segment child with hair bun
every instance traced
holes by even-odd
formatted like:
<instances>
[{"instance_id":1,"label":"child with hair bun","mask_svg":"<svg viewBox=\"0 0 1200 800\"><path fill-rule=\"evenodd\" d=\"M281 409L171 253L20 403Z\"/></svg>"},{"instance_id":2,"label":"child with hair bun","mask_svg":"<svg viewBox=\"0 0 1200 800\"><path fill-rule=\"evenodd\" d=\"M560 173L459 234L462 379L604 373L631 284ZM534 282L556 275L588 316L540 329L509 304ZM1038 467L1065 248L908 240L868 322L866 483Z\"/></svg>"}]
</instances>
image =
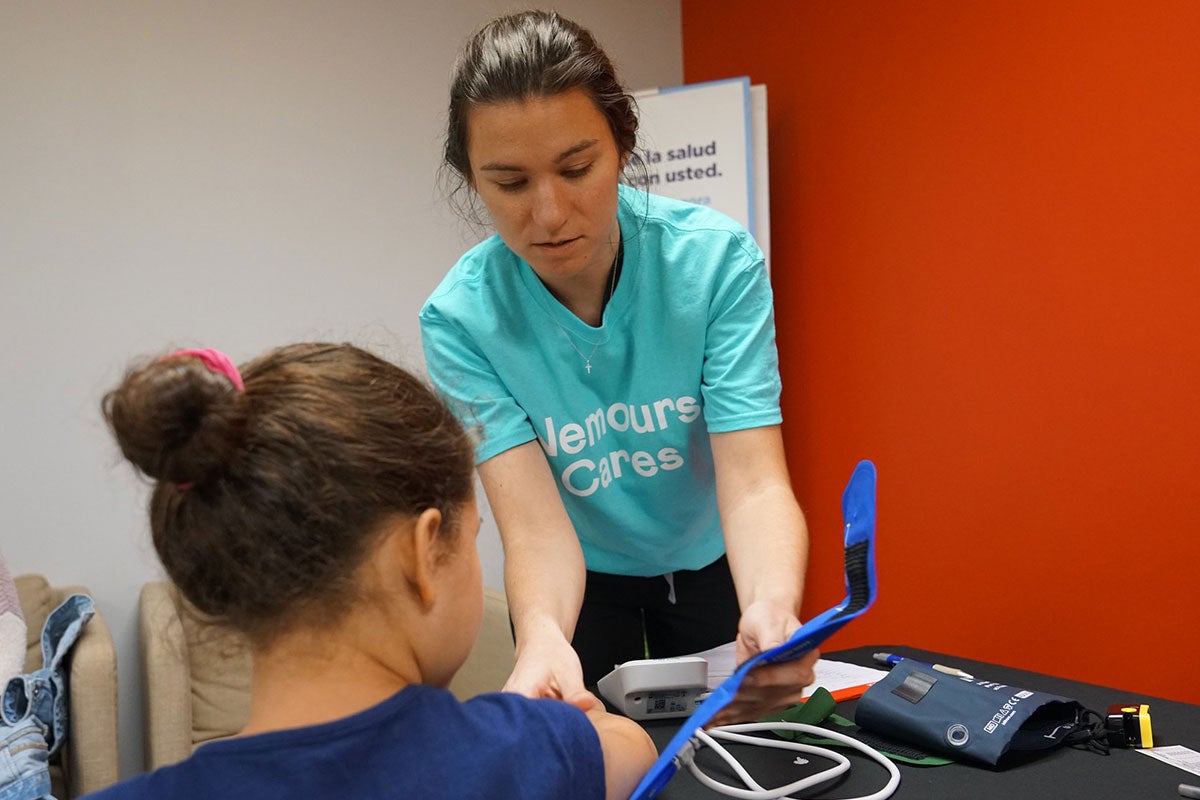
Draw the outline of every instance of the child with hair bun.
<instances>
[{"instance_id":1,"label":"child with hair bun","mask_svg":"<svg viewBox=\"0 0 1200 800\"><path fill-rule=\"evenodd\" d=\"M585 711L561 701L494 692L461 703L445 688L474 643L483 615L481 573L475 542L480 522L473 494L473 440L424 381L350 344L297 344L268 352L238 370L226 356L213 350L180 351L135 367L103 401L103 412L126 458L155 483L149 505L153 543L169 576L198 611L244 632L254 653L250 721L237 737L205 743L189 759L92 794L94 800L134 798L461 798L466 797L625 798L657 756L651 740L635 722L607 713L592 697Z\"/></svg>"}]
</instances>

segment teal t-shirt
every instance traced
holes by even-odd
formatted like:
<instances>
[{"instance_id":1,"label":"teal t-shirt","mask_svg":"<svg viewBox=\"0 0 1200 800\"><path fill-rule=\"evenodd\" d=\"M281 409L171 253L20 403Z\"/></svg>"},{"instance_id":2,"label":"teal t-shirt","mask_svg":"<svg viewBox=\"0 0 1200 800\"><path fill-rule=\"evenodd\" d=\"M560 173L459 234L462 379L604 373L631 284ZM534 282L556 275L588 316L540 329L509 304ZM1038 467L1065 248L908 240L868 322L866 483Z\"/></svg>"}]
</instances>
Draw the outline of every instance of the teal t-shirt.
<instances>
[{"instance_id":1,"label":"teal t-shirt","mask_svg":"<svg viewBox=\"0 0 1200 800\"><path fill-rule=\"evenodd\" d=\"M527 264L494 235L465 254L429 298L420 315L428 371L440 392L466 425L477 426L482 436L476 455L480 463L508 449L536 439L544 451L591 571L643 576L704 567L724 554L709 434L779 424L780 392L771 289L760 249L741 225L713 210L621 187L618 217L624 245L624 268L598 328L587 325L557 301Z\"/></svg>"}]
</instances>

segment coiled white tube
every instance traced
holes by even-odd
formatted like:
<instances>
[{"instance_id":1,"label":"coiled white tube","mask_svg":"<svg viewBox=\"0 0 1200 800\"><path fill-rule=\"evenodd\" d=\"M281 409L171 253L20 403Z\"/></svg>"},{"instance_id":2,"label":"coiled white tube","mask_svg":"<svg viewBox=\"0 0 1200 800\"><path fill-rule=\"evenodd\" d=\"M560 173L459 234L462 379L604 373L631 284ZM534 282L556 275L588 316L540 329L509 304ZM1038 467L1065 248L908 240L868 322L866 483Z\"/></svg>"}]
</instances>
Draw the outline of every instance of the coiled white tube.
<instances>
[{"instance_id":1,"label":"coiled white tube","mask_svg":"<svg viewBox=\"0 0 1200 800\"><path fill-rule=\"evenodd\" d=\"M698 781L713 790L740 800L776 800L828 782L844 774L850 767L850 761L842 754L826 748L779 739L771 739L744 734L765 731L786 730L804 733L839 741L863 753L882 765L889 773L888 783L877 792L852 800L884 800L893 794L900 781L899 771L891 761L876 750L846 735L823 728L799 723L779 722L737 724L719 727L708 730L698 729L693 736L703 745L709 747L730 766L748 788L742 788L718 781L705 773L695 762L696 748L687 748L679 757ZM835 762L832 767L781 787L770 789L763 788L726 749L718 740L790 750L819 756Z\"/></svg>"}]
</instances>

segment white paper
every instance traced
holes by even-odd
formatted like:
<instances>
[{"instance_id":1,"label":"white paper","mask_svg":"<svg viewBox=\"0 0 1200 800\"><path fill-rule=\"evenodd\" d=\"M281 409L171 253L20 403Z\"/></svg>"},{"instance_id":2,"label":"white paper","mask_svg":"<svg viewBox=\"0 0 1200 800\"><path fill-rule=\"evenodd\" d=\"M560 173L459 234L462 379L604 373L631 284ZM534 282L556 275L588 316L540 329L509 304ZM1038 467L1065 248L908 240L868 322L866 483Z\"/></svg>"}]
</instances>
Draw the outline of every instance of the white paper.
<instances>
[{"instance_id":1,"label":"white paper","mask_svg":"<svg viewBox=\"0 0 1200 800\"><path fill-rule=\"evenodd\" d=\"M1181 745L1174 745L1153 748L1139 749L1137 751L1196 775L1200 776L1200 752L1191 749Z\"/></svg>"},{"instance_id":2,"label":"white paper","mask_svg":"<svg viewBox=\"0 0 1200 800\"><path fill-rule=\"evenodd\" d=\"M818 659L814 669L816 679L813 684L805 689L803 696L807 697L820 686L831 692L874 683L888 674L885 670L823 659ZM735 643L731 642L706 651L690 654L704 658L708 663L708 688L713 690L736 670Z\"/></svg>"},{"instance_id":3,"label":"white paper","mask_svg":"<svg viewBox=\"0 0 1200 800\"><path fill-rule=\"evenodd\" d=\"M873 684L887 675L888 671L825 659L818 659L814 668L815 682L804 690L804 696L807 697L818 688L824 688L832 693L839 690Z\"/></svg>"}]
</instances>

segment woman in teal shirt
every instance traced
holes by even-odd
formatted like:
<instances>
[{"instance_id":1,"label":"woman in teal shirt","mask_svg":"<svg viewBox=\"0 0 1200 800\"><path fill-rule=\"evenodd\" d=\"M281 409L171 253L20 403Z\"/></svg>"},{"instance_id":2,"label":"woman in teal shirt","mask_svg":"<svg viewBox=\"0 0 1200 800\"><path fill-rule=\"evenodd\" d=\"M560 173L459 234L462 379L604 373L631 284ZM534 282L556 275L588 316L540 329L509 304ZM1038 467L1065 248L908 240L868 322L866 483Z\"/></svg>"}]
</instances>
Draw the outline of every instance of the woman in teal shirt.
<instances>
[{"instance_id":1,"label":"woman in teal shirt","mask_svg":"<svg viewBox=\"0 0 1200 800\"><path fill-rule=\"evenodd\" d=\"M556 696L585 705L591 701L586 688L623 660L694 653L736 639L739 661L783 641L798 626L807 548L805 521L791 490L780 432L779 386L771 294L761 252L744 228L710 209L657 197L619 184L635 152L637 116L607 57L587 31L554 13L527 12L491 21L468 42L455 70L444 158L468 198L481 200L497 232L461 258L421 310L421 324L429 372L460 417L481 429L475 460L505 547L505 580L516 638L517 664L506 688L532 696ZM811 679L813 657L756 671L721 720L754 717L796 701Z\"/></svg>"}]
</instances>

